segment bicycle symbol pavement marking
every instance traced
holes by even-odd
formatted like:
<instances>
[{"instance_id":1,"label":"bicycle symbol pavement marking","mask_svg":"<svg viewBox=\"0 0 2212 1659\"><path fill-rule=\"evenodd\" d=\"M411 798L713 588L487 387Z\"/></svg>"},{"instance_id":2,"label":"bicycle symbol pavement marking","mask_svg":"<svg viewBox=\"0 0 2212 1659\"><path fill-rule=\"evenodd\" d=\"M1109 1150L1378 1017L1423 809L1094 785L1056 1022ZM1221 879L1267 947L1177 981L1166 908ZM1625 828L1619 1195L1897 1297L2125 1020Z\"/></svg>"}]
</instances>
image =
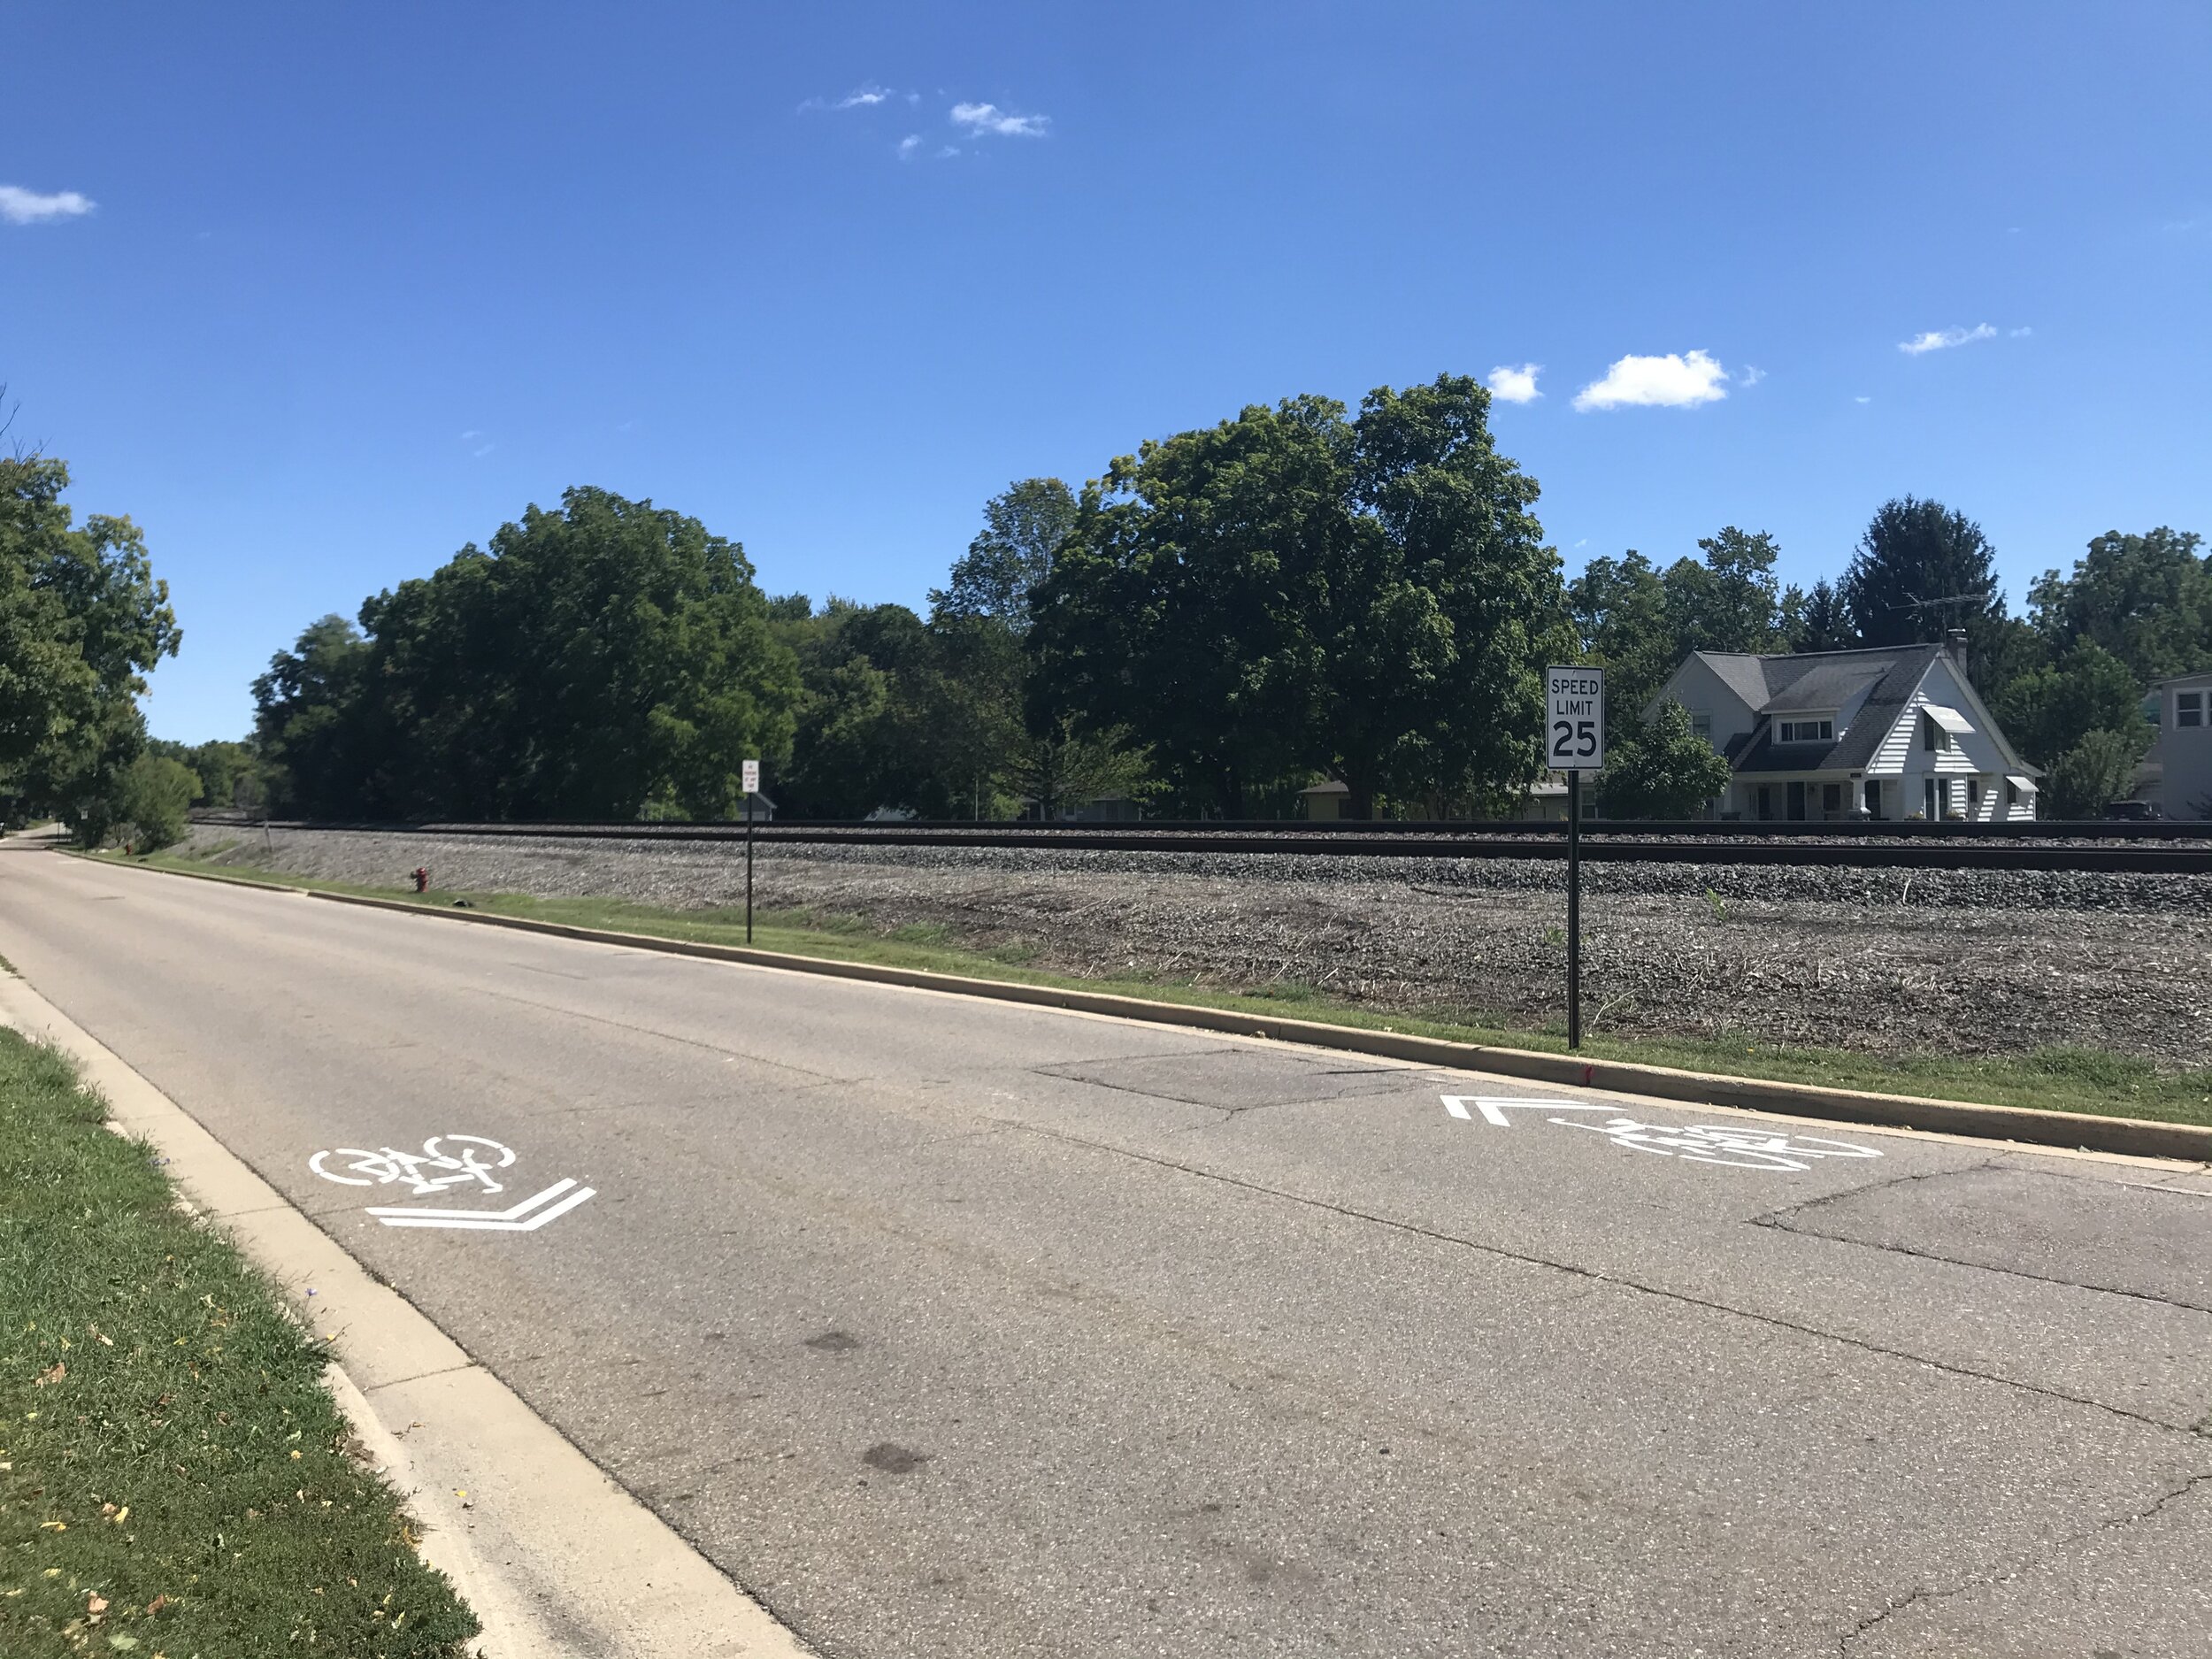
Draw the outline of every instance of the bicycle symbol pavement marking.
<instances>
[{"instance_id":1,"label":"bicycle symbol pavement marking","mask_svg":"<svg viewBox=\"0 0 2212 1659\"><path fill-rule=\"evenodd\" d=\"M1676 1125L1646 1123L1616 1107L1569 1101L1509 1097L1441 1095L1444 1109L1455 1119L1472 1121L1467 1106L1473 1105L1490 1125L1509 1128L1509 1109L1607 1115L1598 1122L1586 1117L1551 1116L1546 1121L1555 1125L1604 1134L1615 1146L1700 1163L1771 1171L1805 1171L1822 1158L1879 1158L1878 1148L1818 1137L1795 1136L1755 1124Z\"/></svg>"},{"instance_id":2,"label":"bicycle symbol pavement marking","mask_svg":"<svg viewBox=\"0 0 2212 1659\"><path fill-rule=\"evenodd\" d=\"M403 1186L416 1197L441 1194L457 1187L492 1195L506 1191L495 1172L512 1167L518 1158L513 1149L485 1137L450 1133L427 1138L419 1155L387 1146L379 1148L340 1148L317 1151L307 1162L311 1171L327 1181L354 1187ZM484 1231L534 1232L595 1196L595 1190L566 1178L501 1210L440 1208L422 1205L370 1206L365 1212L388 1226Z\"/></svg>"}]
</instances>

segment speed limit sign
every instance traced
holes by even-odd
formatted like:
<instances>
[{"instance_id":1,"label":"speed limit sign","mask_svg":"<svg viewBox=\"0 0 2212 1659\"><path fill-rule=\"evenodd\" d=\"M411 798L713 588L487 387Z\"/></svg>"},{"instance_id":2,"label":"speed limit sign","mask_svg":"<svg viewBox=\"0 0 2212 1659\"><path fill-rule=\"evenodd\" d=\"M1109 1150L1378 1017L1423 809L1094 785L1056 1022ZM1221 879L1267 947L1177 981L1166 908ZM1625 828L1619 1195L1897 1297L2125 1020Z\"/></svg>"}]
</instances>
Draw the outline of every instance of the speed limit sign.
<instances>
[{"instance_id":1,"label":"speed limit sign","mask_svg":"<svg viewBox=\"0 0 2212 1659\"><path fill-rule=\"evenodd\" d=\"M1546 755L1549 767L1563 771L1601 771L1605 759L1604 683L1602 668L1553 666L1547 669L1548 706Z\"/></svg>"}]
</instances>

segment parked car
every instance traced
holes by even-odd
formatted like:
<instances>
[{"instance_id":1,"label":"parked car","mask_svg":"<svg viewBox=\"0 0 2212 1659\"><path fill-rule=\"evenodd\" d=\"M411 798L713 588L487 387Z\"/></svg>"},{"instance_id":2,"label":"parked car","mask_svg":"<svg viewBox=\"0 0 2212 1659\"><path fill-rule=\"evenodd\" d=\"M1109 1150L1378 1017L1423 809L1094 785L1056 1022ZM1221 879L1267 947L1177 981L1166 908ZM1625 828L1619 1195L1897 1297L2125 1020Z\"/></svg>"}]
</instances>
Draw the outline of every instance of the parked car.
<instances>
[{"instance_id":1,"label":"parked car","mask_svg":"<svg viewBox=\"0 0 2212 1659\"><path fill-rule=\"evenodd\" d=\"M2108 803L2104 814L2106 819L2126 821L2147 821L2162 819L2162 810L2156 803L2136 800L2122 800Z\"/></svg>"}]
</instances>

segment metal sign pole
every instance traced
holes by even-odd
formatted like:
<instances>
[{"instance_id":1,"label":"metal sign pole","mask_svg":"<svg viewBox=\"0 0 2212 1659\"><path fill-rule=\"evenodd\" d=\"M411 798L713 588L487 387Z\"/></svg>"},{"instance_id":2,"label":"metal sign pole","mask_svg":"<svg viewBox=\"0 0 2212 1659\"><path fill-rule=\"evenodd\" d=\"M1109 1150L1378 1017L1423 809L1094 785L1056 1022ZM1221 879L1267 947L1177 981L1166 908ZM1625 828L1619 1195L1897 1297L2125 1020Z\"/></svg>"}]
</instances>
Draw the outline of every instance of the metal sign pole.
<instances>
[{"instance_id":1,"label":"metal sign pole","mask_svg":"<svg viewBox=\"0 0 2212 1659\"><path fill-rule=\"evenodd\" d=\"M1606 764L1604 669L1601 665L1553 666L1546 669L1547 715L1545 754L1548 767L1566 772L1568 788L1567 966L1569 1048L1578 1050L1581 1041L1579 904L1579 822L1583 770L1601 773Z\"/></svg>"},{"instance_id":2,"label":"metal sign pole","mask_svg":"<svg viewBox=\"0 0 2212 1659\"><path fill-rule=\"evenodd\" d=\"M1567 955L1569 1048L1578 1050L1581 1040L1579 980L1579 835L1581 770L1571 769L1568 774Z\"/></svg>"},{"instance_id":3,"label":"metal sign pole","mask_svg":"<svg viewBox=\"0 0 2212 1659\"><path fill-rule=\"evenodd\" d=\"M745 911L746 915L745 935L749 947L753 941L754 828L754 797L758 792L760 781L760 766L757 758L748 758L741 763L741 785L745 797L746 852Z\"/></svg>"}]
</instances>

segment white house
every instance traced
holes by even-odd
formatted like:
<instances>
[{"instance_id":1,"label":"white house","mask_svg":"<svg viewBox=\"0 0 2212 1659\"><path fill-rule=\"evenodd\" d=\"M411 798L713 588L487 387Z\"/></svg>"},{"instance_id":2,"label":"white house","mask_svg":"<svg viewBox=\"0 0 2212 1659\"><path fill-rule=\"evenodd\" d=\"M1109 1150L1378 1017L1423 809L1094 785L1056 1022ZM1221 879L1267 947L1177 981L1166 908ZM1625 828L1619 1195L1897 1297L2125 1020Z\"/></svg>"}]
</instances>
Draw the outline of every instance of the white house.
<instances>
[{"instance_id":1,"label":"white house","mask_svg":"<svg viewBox=\"0 0 2212 1659\"><path fill-rule=\"evenodd\" d=\"M1814 821L1861 818L2000 821L2034 818L2039 773L2015 751L1967 678L1963 637L1955 634L1950 643L1774 656L1697 652L1686 658L1654 698L1647 713L1668 700L1681 703L1696 727L1729 762L1734 777L1716 806L1720 815L1762 820Z\"/></svg>"},{"instance_id":2,"label":"white house","mask_svg":"<svg viewBox=\"0 0 2212 1659\"><path fill-rule=\"evenodd\" d=\"M2212 672L2178 677L2158 684L2152 691L2158 734L2140 769L2139 795L2159 804L2167 818L2197 819L2212 818Z\"/></svg>"}]
</instances>

